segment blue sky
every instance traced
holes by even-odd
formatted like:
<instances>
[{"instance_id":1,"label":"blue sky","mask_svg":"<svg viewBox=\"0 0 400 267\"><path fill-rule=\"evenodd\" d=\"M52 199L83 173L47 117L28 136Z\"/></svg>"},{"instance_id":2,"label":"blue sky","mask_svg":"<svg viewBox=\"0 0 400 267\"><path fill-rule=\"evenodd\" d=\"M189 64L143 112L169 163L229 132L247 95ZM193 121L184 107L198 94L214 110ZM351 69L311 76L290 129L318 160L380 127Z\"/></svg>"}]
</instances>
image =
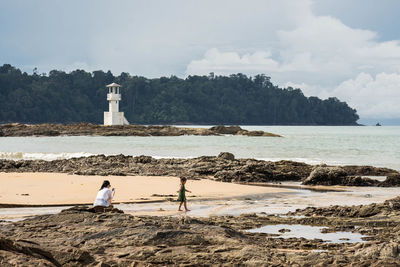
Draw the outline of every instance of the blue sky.
<instances>
[{"instance_id":1,"label":"blue sky","mask_svg":"<svg viewBox=\"0 0 400 267\"><path fill-rule=\"evenodd\" d=\"M363 124L378 121L400 125L400 46L399 17L396 13L400 8L400 1L394 0L313 0L257 0L241 1L235 0L203 1L187 0L112 1L44 0L40 1L0 0L0 64L9 63L29 73L36 67L40 73L55 69L70 71L75 69L96 70L110 70L117 75L121 72L151 77L176 75L180 77L196 74L207 74L212 71L218 74L244 73L250 75L262 73L272 77L273 82L283 87L290 86L300 88L308 96L328 97L335 96L357 109Z\"/></svg>"}]
</instances>

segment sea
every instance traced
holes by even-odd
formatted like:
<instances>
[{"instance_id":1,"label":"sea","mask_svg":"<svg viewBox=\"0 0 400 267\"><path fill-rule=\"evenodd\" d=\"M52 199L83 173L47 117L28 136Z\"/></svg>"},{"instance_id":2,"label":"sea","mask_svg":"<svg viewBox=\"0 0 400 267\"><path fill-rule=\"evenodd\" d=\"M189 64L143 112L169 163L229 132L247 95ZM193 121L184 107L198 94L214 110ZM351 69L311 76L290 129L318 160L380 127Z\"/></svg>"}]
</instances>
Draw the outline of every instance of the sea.
<instances>
[{"instance_id":1,"label":"sea","mask_svg":"<svg viewBox=\"0 0 400 267\"><path fill-rule=\"evenodd\" d=\"M76 157L82 157L100 154L109 155L121 154L134 156L145 155L157 158L192 158L202 156L216 156L221 152L232 152L236 158L252 158L271 161L286 160L291 160L313 164L346 165L370 165L378 167L386 167L400 170L400 126L240 126L248 130L261 130L271 132L283 136L282 138L272 137L256 137L225 135L221 136L138 137L134 136L125 137L117 136L110 137L94 136L25 137L0 137L0 159L27 160L41 159L45 160L66 159ZM208 128L212 126L188 126L183 127L195 127Z\"/></svg>"}]
</instances>

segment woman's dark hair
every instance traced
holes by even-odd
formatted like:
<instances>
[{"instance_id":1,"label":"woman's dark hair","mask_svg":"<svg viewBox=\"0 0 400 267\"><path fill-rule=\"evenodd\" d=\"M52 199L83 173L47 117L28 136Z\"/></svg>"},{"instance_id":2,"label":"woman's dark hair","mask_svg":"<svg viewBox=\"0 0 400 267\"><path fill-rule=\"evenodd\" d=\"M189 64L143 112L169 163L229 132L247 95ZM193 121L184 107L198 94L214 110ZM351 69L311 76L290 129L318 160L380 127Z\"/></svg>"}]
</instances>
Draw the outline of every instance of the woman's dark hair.
<instances>
[{"instance_id":1,"label":"woman's dark hair","mask_svg":"<svg viewBox=\"0 0 400 267\"><path fill-rule=\"evenodd\" d=\"M105 188L110 185L110 182L108 180L104 180L100 189L100 190L104 188Z\"/></svg>"},{"instance_id":2,"label":"woman's dark hair","mask_svg":"<svg viewBox=\"0 0 400 267\"><path fill-rule=\"evenodd\" d=\"M181 183L185 182L186 180L187 182L187 178L183 177L180 178Z\"/></svg>"}]
</instances>

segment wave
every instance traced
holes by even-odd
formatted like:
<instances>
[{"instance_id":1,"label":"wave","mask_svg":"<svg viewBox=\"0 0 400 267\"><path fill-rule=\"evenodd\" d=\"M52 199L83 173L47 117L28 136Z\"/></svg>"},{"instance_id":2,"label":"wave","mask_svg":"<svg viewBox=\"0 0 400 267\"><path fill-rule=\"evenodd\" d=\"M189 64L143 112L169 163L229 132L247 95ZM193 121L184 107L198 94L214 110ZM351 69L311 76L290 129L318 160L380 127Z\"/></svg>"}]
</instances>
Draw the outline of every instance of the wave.
<instances>
[{"instance_id":1,"label":"wave","mask_svg":"<svg viewBox=\"0 0 400 267\"><path fill-rule=\"evenodd\" d=\"M0 159L15 160L43 160L48 161L66 159L84 157L88 157L96 154L94 154L89 153L85 152L62 152L58 153L52 152L0 152Z\"/></svg>"}]
</instances>

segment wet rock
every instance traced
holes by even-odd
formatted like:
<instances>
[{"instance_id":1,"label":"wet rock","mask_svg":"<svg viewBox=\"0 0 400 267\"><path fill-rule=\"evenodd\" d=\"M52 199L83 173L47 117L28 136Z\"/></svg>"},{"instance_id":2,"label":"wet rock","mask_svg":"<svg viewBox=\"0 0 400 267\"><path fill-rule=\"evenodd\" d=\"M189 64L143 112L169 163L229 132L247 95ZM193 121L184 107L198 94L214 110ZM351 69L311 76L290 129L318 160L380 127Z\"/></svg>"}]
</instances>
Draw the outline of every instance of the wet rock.
<instances>
[{"instance_id":1,"label":"wet rock","mask_svg":"<svg viewBox=\"0 0 400 267\"><path fill-rule=\"evenodd\" d=\"M316 167L310 174L303 182L304 185L334 185L357 186L375 186L379 184L379 181L367 178L363 178L359 176L349 176L347 172L344 168L340 167Z\"/></svg>"},{"instance_id":2,"label":"wet rock","mask_svg":"<svg viewBox=\"0 0 400 267\"><path fill-rule=\"evenodd\" d=\"M394 173L396 174L389 174L385 180L378 185L378 186L383 187L395 187L400 186L400 174L396 173L398 174Z\"/></svg>"},{"instance_id":3,"label":"wet rock","mask_svg":"<svg viewBox=\"0 0 400 267\"><path fill-rule=\"evenodd\" d=\"M346 171L348 175L359 176L365 175L366 176L386 176L391 174L398 173L398 172L392 169L386 168L377 167L369 166L362 166L348 165L346 166L342 166L342 168Z\"/></svg>"},{"instance_id":4,"label":"wet rock","mask_svg":"<svg viewBox=\"0 0 400 267\"><path fill-rule=\"evenodd\" d=\"M320 208L310 207L300 210L296 210L295 212L289 212L288 215L298 215L309 216L316 217L314 216L325 217L339 217L360 218L364 218L371 217L375 215L384 214L389 214L400 211L400 196L392 199L387 200L383 203L374 203L367 205L344 206L340 206L336 205L324 208ZM385 224L383 222L378 224Z\"/></svg>"}]
</instances>

